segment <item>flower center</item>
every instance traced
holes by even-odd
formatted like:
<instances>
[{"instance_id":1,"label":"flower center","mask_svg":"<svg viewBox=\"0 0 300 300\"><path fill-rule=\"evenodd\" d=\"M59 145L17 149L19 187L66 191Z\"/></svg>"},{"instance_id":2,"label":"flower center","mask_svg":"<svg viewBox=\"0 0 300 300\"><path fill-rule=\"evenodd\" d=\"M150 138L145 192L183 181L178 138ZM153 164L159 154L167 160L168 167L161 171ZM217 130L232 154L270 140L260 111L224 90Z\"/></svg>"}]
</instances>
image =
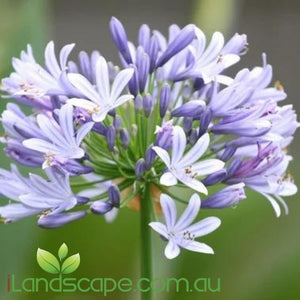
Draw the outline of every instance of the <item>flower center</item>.
<instances>
[{"instance_id":1,"label":"flower center","mask_svg":"<svg viewBox=\"0 0 300 300\"><path fill-rule=\"evenodd\" d=\"M98 105L92 108L94 109L91 110L87 110L88 115L89 114L98 113L100 110L100 105Z\"/></svg>"},{"instance_id":2,"label":"flower center","mask_svg":"<svg viewBox=\"0 0 300 300\"><path fill-rule=\"evenodd\" d=\"M195 238L195 235L190 233L190 231L186 230L188 231L183 232L183 238L186 240L192 240L192 242Z\"/></svg>"},{"instance_id":3,"label":"flower center","mask_svg":"<svg viewBox=\"0 0 300 300\"><path fill-rule=\"evenodd\" d=\"M197 172L193 172L192 170L192 166L188 166L190 167L186 167L184 170L186 175L187 175L193 179L196 177L197 177L198 173Z\"/></svg>"}]
</instances>

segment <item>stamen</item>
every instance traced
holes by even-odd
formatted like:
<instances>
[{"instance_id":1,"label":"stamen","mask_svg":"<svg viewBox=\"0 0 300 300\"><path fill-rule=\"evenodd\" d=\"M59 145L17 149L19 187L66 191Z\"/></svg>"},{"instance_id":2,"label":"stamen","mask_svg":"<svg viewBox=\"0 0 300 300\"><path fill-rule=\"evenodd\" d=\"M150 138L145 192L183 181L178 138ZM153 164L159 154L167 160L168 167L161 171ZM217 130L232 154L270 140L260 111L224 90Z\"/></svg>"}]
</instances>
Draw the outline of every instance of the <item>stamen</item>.
<instances>
[{"instance_id":1,"label":"stamen","mask_svg":"<svg viewBox=\"0 0 300 300\"><path fill-rule=\"evenodd\" d=\"M283 86L280 82L281 81L276 80L278 81L275 81L274 86L277 90L282 91L284 91L284 87Z\"/></svg>"}]
</instances>

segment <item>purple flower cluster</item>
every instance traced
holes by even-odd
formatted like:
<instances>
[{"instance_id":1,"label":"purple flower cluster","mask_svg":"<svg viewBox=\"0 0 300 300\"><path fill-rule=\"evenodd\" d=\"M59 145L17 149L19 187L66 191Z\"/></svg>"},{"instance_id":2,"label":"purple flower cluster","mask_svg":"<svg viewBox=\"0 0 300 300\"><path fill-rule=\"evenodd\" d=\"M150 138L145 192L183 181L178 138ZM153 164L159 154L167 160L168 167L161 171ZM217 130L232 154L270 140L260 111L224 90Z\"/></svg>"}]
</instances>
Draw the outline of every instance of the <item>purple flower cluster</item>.
<instances>
[{"instance_id":1,"label":"purple flower cluster","mask_svg":"<svg viewBox=\"0 0 300 300\"><path fill-rule=\"evenodd\" d=\"M68 59L75 44L65 45L56 57L53 41L46 46L44 66L37 62L30 46L12 61L14 71L9 77L2 79L2 89L5 93L4 97L31 108L32 113L27 116L17 104L8 103L1 119L5 134L0 141L5 144L5 154L19 164L29 167L42 169L47 177L31 174L27 177L22 176L14 164L11 171L0 170L1 195L9 199L8 203L0 207L1 218L6 223L32 215L39 214L38 225L47 228L54 228L84 217L88 210L111 221L115 218L119 210L139 198L148 183L161 193L160 202L166 223L153 222L149 225L162 236L168 243L165 253L168 258L174 258L180 253L180 247L196 252L213 253L211 247L193 240L215 230L220 224L220 220L213 216L190 226L199 211L200 207L213 209L234 206L246 197L246 187L263 195L272 205L278 217L281 213L280 205L288 213L288 208L282 197L294 195L298 190L287 170L292 158L286 151L299 125L296 114L291 105L280 105L287 95L278 80L272 85L272 66L268 64L264 53L262 66L241 70L233 78L225 74L227 69L238 62L248 49L246 35L235 34L227 43L220 32L215 32L208 44L202 30L191 24L181 28L176 25L170 26L168 37L164 37L160 32L143 25L139 29L137 45L128 40L125 29L119 20L112 18L110 22L111 35L120 55L122 68L117 67L95 51L90 54L81 51L76 62ZM194 192L183 215L176 222L176 207L173 198L182 202L181 196L174 196L173 186ZM206 195L202 201L197 193ZM214 195L209 189L214 186Z\"/></svg>"}]
</instances>

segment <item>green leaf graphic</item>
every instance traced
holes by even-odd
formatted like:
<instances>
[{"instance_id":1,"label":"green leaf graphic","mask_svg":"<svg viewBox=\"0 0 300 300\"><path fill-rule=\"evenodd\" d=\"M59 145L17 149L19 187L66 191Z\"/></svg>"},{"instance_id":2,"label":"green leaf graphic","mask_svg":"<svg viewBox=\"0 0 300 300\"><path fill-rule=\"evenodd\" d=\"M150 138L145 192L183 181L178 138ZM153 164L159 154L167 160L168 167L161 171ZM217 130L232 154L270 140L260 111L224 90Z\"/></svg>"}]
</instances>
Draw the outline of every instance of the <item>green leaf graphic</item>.
<instances>
[{"instance_id":1,"label":"green leaf graphic","mask_svg":"<svg viewBox=\"0 0 300 300\"><path fill-rule=\"evenodd\" d=\"M73 272L79 267L80 261L80 257L79 253L76 254L71 256L67 258L64 262L62 266L62 274L69 274Z\"/></svg>"},{"instance_id":2,"label":"green leaf graphic","mask_svg":"<svg viewBox=\"0 0 300 300\"><path fill-rule=\"evenodd\" d=\"M37 253L37 261L40 267L45 271L52 274L56 274L60 273L60 266L59 262L55 256L49 252L38 248Z\"/></svg>"},{"instance_id":3,"label":"green leaf graphic","mask_svg":"<svg viewBox=\"0 0 300 300\"><path fill-rule=\"evenodd\" d=\"M59 249L58 251L58 255L61 261L67 256L68 252L68 248L66 244L64 242Z\"/></svg>"}]
</instances>

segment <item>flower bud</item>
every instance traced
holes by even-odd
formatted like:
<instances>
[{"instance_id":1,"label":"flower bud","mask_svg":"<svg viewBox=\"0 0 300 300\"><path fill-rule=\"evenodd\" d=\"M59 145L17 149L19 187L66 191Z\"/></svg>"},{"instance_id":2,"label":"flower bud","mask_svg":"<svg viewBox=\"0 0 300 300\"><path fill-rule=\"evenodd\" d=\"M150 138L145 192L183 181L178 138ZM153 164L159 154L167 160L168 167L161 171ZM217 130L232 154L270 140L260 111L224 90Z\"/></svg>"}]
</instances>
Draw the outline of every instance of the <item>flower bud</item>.
<instances>
[{"instance_id":1,"label":"flower bud","mask_svg":"<svg viewBox=\"0 0 300 300\"><path fill-rule=\"evenodd\" d=\"M135 174L137 179L141 179L143 176L145 172L146 168L145 160L142 158L138 160L135 166Z\"/></svg>"},{"instance_id":2,"label":"flower bud","mask_svg":"<svg viewBox=\"0 0 300 300\"><path fill-rule=\"evenodd\" d=\"M206 199L202 200L201 207L206 208L223 208L235 205L237 203L241 200L245 199L246 197L244 190L244 183L240 183L238 184L232 185L225 188L211 196Z\"/></svg>"},{"instance_id":3,"label":"flower bud","mask_svg":"<svg viewBox=\"0 0 300 300\"><path fill-rule=\"evenodd\" d=\"M121 120L120 116L116 115L113 121L113 125L117 130L121 128L120 127L122 126L122 118Z\"/></svg>"},{"instance_id":4,"label":"flower bud","mask_svg":"<svg viewBox=\"0 0 300 300\"><path fill-rule=\"evenodd\" d=\"M146 168L147 170L151 169L152 166L156 157L156 153L152 150L153 145L150 145L147 150L145 156L145 162Z\"/></svg>"},{"instance_id":5,"label":"flower bud","mask_svg":"<svg viewBox=\"0 0 300 300\"><path fill-rule=\"evenodd\" d=\"M108 201L107 202L102 200L98 200L98 201L93 202L90 207L90 209L93 213L97 214L101 214L101 215L105 214L111 210L112 210L113 206L113 204Z\"/></svg>"},{"instance_id":6,"label":"flower bud","mask_svg":"<svg viewBox=\"0 0 300 300\"><path fill-rule=\"evenodd\" d=\"M137 112L138 112L142 111L143 107L143 99L141 95L140 94L136 96L134 102L135 108Z\"/></svg>"},{"instance_id":7,"label":"flower bud","mask_svg":"<svg viewBox=\"0 0 300 300\"><path fill-rule=\"evenodd\" d=\"M153 100L152 95L148 94L143 98L143 104L144 112L146 117L150 117L149 116L151 113L153 106Z\"/></svg>"},{"instance_id":8,"label":"flower bud","mask_svg":"<svg viewBox=\"0 0 300 300\"><path fill-rule=\"evenodd\" d=\"M202 114L202 113L204 110L206 105L204 101L200 100L192 100L188 102L180 106L181 107L175 108L172 112L172 116L175 117L197 117Z\"/></svg>"},{"instance_id":9,"label":"flower bud","mask_svg":"<svg viewBox=\"0 0 300 300\"><path fill-rule=\"evenodd\" d=\"M204 179L203 178L202 183L206 186L210 186L218 183L223 181L226 177L227 176L227 172L226 169L222 169L214 173L209 175Z\"/></svg>"},{"instance_id":10,"label":"flower bud","mask_svg":"<svg viewBox=\"0 0 300 300\"><path fill-rule=\"evenodd\" d=\"M119 187L115 185L111 185L108 189L109 202L115 207L119 208L120 206L120 201L121 197Z\"/></svg>"},{"instance_id":11,"label":"flower bud","mask_svg":"<svg viewBox=\"0 0 300 300\"><path fill-rule=\"evenodd\" d=\"M162 119L165 115L168 109L170 102L171 98L170 97L170 88L168 84L165 84L161 90L160 95L160 116Z\"/></svg>"},{"instance_id":12,"label":"flower bud","mask_svg":"<svg viewBox=\"0 0 300 300\"><path fill-rule=\"evenodd\" d=\"M169 44L166 49L162 54L159 59L156 65L158 67L162 66L174 56L186 47L193 41L196 36L196 33L195 26L191 24L185 26Z\"/></svg>"},{"instance_id":13,"label":"flower bud","mask_svg":"<svg viewBox=\"0 0 300 300\"><path fill-rule=\"evenodd\" d=\"M132 59L130 53L128 45L128 42L126 33L122 24L117 18L113 17L112 16L110 23L110 27L111 35L119 51L124 59L128 64L132 63Z\"/></svg>"},{"instance_id":14,"label":"flower bud","mask_svg":"<svg viewBox=\"0 0 300 300\"><path fill-rule=\"evenodd\" d=\"M115 145L116 135L116 131L114 127L113 126L109 126L107 129L106 134L106 138L107 144L109 151L113 151Z\"/></svg>"},{"instance_id":15,"label":"flower bud","mask_svg":"<svg viewBox=\"0 0 300 300\"><path fill-rule=\"evenodd\" d=\"M128 130L126 128L122 128L119 133L121 142L122 142L122 146L126 149L127 149L130 141L130 136Z\"/></svg>"}]
</instances>

